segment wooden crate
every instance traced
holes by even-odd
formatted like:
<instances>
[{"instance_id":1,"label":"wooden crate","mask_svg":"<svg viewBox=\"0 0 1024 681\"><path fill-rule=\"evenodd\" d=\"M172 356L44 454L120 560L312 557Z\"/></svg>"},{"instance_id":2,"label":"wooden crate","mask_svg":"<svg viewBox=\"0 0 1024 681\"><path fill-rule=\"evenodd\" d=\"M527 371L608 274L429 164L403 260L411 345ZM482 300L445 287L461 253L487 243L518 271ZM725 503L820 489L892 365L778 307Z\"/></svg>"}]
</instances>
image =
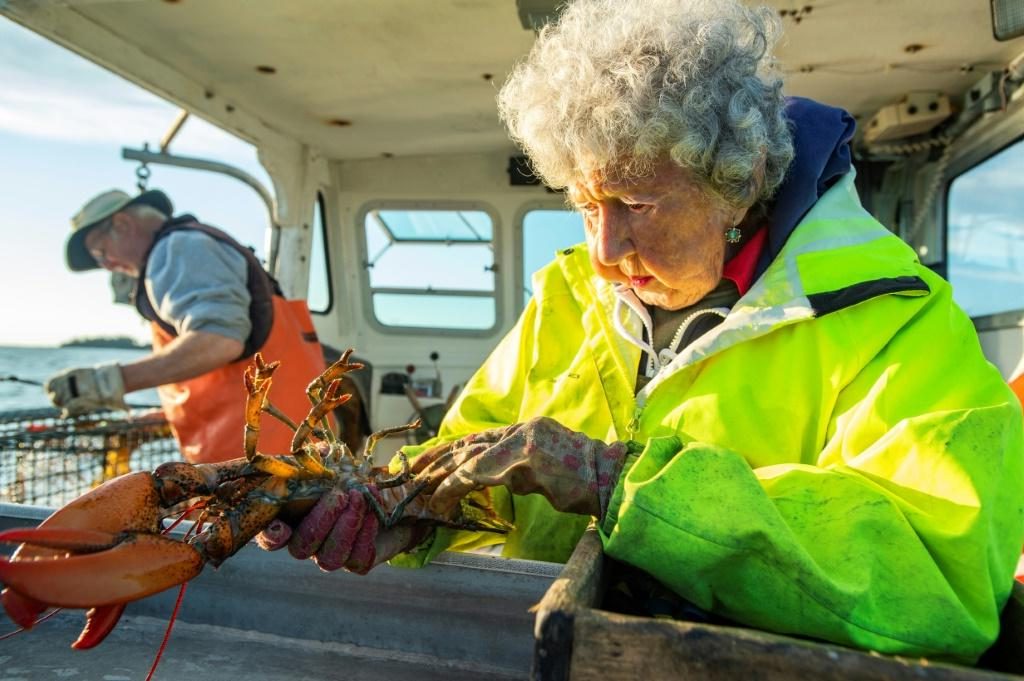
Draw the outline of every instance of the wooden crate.
<instances>
[{"instance_id":1,"label":"wooden crate","mask_svg":"<svg viewBox=\"0 0 1024 681\"><path fill-rule=\"evenodd\" d=\"M997 679L1024 679L1024 642L1024 587L1017 582L1004 614L1000 639L982 660L983 669L868 653L837 645L818 643L751 629L617 614L599 609L608 567L596 530L587 531L561 574L536 608L533 678L542 681L645 679L696 679L717 681L803 679L880 681L891 680L993 681Z\"/></svg>"}]
</instances>

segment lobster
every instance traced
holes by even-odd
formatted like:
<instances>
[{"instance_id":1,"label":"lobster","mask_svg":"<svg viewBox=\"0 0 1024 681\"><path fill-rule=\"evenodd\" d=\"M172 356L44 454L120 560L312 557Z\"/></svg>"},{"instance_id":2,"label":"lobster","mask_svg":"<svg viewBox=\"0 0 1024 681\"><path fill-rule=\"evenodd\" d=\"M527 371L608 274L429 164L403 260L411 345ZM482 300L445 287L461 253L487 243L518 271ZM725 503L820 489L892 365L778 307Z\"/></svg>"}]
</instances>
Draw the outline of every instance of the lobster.
<instances>
[{"instance_id":1,"label":"lobster","mask_svg":"<svg viewBox=\"0 0 1024 681\"><path fill-rule=\"evenodd\" d=\"M417 422L371 433L360 453L355 453L331 431L326 415L351 397L341 392L343 374L363 367L349 360L351 348L309 384L306 391L312 406L303 422L295 424L268 400L273 374L280 362L266 363L258 352L245 374L244 457L218 463L196 464L169 461L150 472L135 472L107 481L58 509L37 527L0 531L0 542L21 544L8 560L0 558L0 581L5 587L0 598L11 620L27 630L48 607L87 609L85 627L71 648L86 649L98 645L115 627L127 603L182 584L198 576L207 563L217 567L279 517L287 521L301 517L329 490L359 491L385 530L401 523L431 523L459 528L502 532L508 529L506 523L485 508L464 508L449 518L429 514L423 493L427 483L413 484L408 461L400 454L401 470L396 474L372 464L372 452L381 437L419 427ZM257 450L262 412L285 422L294 434L289 455L266 455ZM183 541L166 535L164 520L198 512L198 519ZM83 576L88 578L89 588L81 588Z\"/></svg>"}]
</instances>

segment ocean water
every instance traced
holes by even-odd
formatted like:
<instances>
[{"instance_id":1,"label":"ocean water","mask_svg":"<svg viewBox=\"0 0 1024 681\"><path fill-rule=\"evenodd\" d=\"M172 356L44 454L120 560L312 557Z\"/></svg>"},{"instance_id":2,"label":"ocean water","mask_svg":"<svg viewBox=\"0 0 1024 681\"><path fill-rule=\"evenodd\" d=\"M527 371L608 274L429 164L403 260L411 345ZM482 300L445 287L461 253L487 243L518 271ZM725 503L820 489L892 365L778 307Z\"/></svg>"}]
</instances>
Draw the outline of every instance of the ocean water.
<instances>
[{"instance_id":1,"label":"ocean water","mask_svg":"<svg viewBox=\"0 0 1024 681\"><path fill-rule=\"evenodd\" d=\"M77 347L22 347L0 346L0 413L12 410L31 409L51 406L41 386L10 380L12 378L43 383L51 376L64 369L75 367L83 367L112 362L125 362L145 356L149 351L144 349ZM126 398L130 404L158 405L159 401L155 389L132 393Z\"/></svg>"}]
</instances>

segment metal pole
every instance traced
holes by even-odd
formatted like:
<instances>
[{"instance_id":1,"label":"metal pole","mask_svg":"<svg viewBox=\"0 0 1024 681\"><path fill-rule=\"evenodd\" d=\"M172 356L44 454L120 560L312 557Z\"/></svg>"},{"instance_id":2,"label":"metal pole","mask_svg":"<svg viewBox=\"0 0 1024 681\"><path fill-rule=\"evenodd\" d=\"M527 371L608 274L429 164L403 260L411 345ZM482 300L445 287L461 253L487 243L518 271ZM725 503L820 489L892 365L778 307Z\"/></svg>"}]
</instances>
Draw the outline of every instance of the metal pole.
<instances>
[{"instance_id":1,"label":"metal pole","mask_svg":"<svg viewBox=\"0 0 1024 681\"><path fill-rule=\"evenodd\" d=\"M169 146L180 131L182 127L190 115L189 111L183 108L180 112L170 128L160 143L160 153L167 153Z\"/></svg>"},{"instance_id":2,"label":"metal pole","mask_svg":"<svg viewBox=\"0 0 1024 681\"><path fill-rule=\"evenodd\" d=\"M276 204L272 195L256 178L244 171L224 163L199 158L180 156L167 153L127 148L122 148L122 158L147 163L190 168L215 172L227 175L243 182L256 191L267 207L272 227L276 230L279 226L277 215Z\"/></svg>"}]
</instances>

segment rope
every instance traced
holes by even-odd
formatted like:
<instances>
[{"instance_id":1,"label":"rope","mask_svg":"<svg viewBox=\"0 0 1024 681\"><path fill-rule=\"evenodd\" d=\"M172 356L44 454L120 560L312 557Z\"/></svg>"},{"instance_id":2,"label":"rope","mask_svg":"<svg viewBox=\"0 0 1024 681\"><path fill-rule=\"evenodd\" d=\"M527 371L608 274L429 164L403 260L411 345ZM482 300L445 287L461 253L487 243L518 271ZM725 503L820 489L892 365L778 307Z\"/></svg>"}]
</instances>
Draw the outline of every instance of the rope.
<instances>
[{"instance_id":1,"label":"rope","mask_svg":"<svg viewBox=\"0 0 1024 681\"><path fill-rule=\"evenodd\" d=\"M188 582L182 583L162 641L159 647L145 681L151 681L168 644L174 625L177 620ZM192 511L205 506L206 500L195 503L184 511L172 525L163 530L162 534L166 535L172 530ZM202 522L201 520L191 526L182 539L186 540L190 534L198 534L201 530Z\"/></svg>"},{"instance_id":2,"label":"rope","mask_svg":"<svg viewBox=\"0 0 1024 681\"><path fill-rule=\"evenodd\" d=\"M38 381L20 378L14 375L10 375L6 376L0 376L0 381L5 381L14 382L41 387L43 383Z\"/></svg>"},{"instance_id":3,"label":"rope","mask_svg":"<svg viewBox=\"0 0 1024 681\"><path fill-rule=\"evenodd\" d=\"M47 620L63 610L60 608L56 608L34 621L33 627ZM0 641L6 640L27 630L26 628L22 627L2 635L0 635Z\"/></svg>"},{"instance_id":4,"label":"rope","mask_svg":"<svg viewBox=\"0 0 1024 681\"><path fill-rule=\"evenodd\" d=\"M913 244L930 212L934 201L944 178L946 169L951 156L952 146L955 137L950 135L941 135L936 137L919 141L899 144L870 145L870 151L874 154L891 154L907 156L941 146L942 152L936 164L919 206L915 211L905 239L908 243Z\"/></svg>"},{"instance_id":5,"label":"rope","mask_svg":"<svg viewBox=\"0 0 1024 681\"><path fill-rule=\"evenodd\" d=\"M950 136L941 136L919 141L900 144L894 144L872 145L869 148L872 153L908 155L941 146L949 146L953 140Z\"/></svg>"},{"instance_id":6,"label":"rope","mask_svg":"<svg viewBox=\"0 0 1024 681\"><path fill-rule=\"evenodd\" d=\"M181 606L188 582L181 583L181 585L164 637L158 649L151 667L146 677L145 681L151 681L154 675L168 643Z\"/></svg>"}]
</instances>

